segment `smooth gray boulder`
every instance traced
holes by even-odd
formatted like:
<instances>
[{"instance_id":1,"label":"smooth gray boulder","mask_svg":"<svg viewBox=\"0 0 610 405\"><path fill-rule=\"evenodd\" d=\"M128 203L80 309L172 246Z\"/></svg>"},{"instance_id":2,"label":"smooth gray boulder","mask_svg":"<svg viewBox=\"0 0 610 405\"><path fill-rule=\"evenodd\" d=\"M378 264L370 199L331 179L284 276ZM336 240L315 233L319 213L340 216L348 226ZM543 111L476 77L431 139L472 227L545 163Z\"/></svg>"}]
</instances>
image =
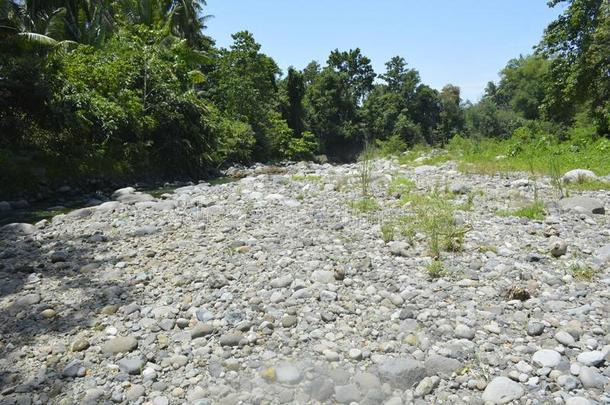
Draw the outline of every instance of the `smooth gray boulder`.
<instances>
[{"instance_id":1,"label":"smooth gray boulder","mask_svg":"<svg viewBox=\"0 0 610 405\"><path fill-rule=\"evenodd\" d=\"M579 377L584 388L590 388L603 390L608 383L609 379L599 372L596 368L592 367L582 367L580 372Z\"/></svg>"},{"instance_id":2,"label":"smooth gray boulder","mask_svg":"<svg viewBox=\"0 0 610 405\"><path fill-rule=\"evenodd\" d=\"M573 210L582 211L589 213L596 214L605 214L605 208L603 203L596 199L587 197L577 196L563 199L559 201L559 205L562 210L567 211Z\"/></svg>"},{"instance_id":3,"label":"smooth gray boulder","mask_svg":"<svg viewBox=\"0 0 610 405\"><path fill-rule=\"evenodd\" d=\"M590 170L582 169L576 169L569 171L562 176L563 183L578 183L586 181L596 180L598 178L596 174Z\"/></svg>"},{"instance_id":4,"label":"smooth gray boulder","mask_svg":"<svg viewBox=\"0 0 610 405\"><path fill-rule=\"evenodd\" d=\"M23 223L12 223L4 226L0 228L0 230L7 233L11 233L23 235L29 235L34 234L37 230L35 226L31 224Z\"/></svg>"},{"instance_id":5,"label":"smooth gray boulder","mask_svg":"<svg viewBox=\"0 0 610 405\"><path fill-rule=\"evenodd\" d=\"M140 374L146 362L141 358L124 358L118 362L118 365L121 370L131 375L136 375Z\"/></svg>"},{"instance_id":6,"label":"smooth gray boulder","mask_svg":"<svg viewBox=\"0 0 610 405\"><path fill-rule=\"evenodd\" d=\"M297 367L291 364L281 364L275 368L276 373L277 381L281 383L288 384L298 384L302 380L303 376Z\"/></svg>"},{"instance_id":7,"label":"smooth gray boulder","mask_svg":"<svg viewBox=\"0 0 610 405\"><path fill-rule=\"evenodd\" d=\"M462 368L463 368L463 364L458 360L434 354L432 354L425 360L424 364L427 371L428 376L432 376L437 375L443 377L449 377L455 372Z\"/></svg>"},{"instance_id":8,"label":"smooth gray boulder","mask_svg":"<svg viewBox=\"0 0 610 405\"><path fill-rule=\"evenodd\" d=\"M113 354L129 352L135 350L138 346L138 342L136 338L130 336L126 337L117 337L107 341L103 344L102 349L102 353Z\"/></svg>"},{"instance_id":9,"label":"smooth gray boulder","mask_svg":"<svg viewBox=\"0 0 610 405\"><path fill-rule=\"evenodd\" d=\"M120 196L115 199L118 201L125 204L134 204L142 202L154 201L156 199L150 195L145 193L138 192L131 194L127 194Z\"/></svg>"},{"instance_id":10,"label":"smooth gray boulder","mask_svg":"<svg viewBox=\"0 0 610 405\"><path fill-rule=\"evenodd\" d=\"M123 188L115 190L111 196L111 198L116 199L120 198L119 197L135 193L136 192L135 188L131 187L127 187Z\"/></svg>"},{"instance_id":11,"label":"smooth gray boulder","mask_svg":"<svg viewBox=\"0 0 610 405\"><path fill-rule=\"evenodd\" d=\"M555 367L560 363L561 359L561 354L554 350L546 349L535 352L532 358L533 362L541 367L547 367L551 368Z\"/></svg>"},{"instance_id":12,"label":"smooth gray boulder","mask_svg":"<svg viewBox=\"0 0 610 405\"><path fill-rule=\"evenodd\" d=\"M610 262L610 244L608 244L598 249L595 253L594 257L596 261L602 264L605 264Z\"/></svg>"},{"instance_id":13,"label":"smooth gray boulder","mask_svg":"<svg viewBox=\"0 0 610 405\"><path fill-rule=\"evenodd\" d=\"M392 359L381 362L378 367L379 375L384 382L387 382L398 388L404 389L408 389L413 387L421 381L426 375L426 371L424 365L420 362L412 358L408 358L404 358Z\"/></svg>"},{"instance_id":14,"label":"smooth gray boulder","mask_svg":"<svg viewBox=\"0 0 610 405\"><path fill-rule=\"evenodd\" d=\"M488 384L483 394L482 398L485 402L489 402L495 404L505 404L522 397L525 391L520 384L506 377L496 377Z\"/></svg>"}]
</instances>

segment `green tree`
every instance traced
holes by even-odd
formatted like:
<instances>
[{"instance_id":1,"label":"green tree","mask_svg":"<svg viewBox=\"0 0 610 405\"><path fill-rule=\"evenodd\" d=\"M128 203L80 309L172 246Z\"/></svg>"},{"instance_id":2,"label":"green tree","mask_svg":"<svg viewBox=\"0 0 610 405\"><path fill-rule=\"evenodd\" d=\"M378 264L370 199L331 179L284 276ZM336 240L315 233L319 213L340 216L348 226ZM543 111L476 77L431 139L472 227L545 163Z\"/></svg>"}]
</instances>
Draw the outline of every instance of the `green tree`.
<instances>
[{"instance_id":1,"label":"green tree","mask_svg":"<svg viewBox=\"0 0 610 405\"><path fill-rule=\"evenodd\" d=\"M379 77L387 83L389 92L399 93L407 104L412 98L420 82L420 76L418 71L414 69L408 69L407 64L404 58L396 56L385 64L387 72Z\"/></svg>"},{"instance_id":2,"label":"green tree","mask_svg":"<svg viewBox=\"0 0 610 405\"><path fill-rule=\"evenodd\" d=\"M418 125L414 123L411 114L415 93L420 81L419 73L414 69L409 69L404 58L396 56L386 63L386 72L379 76L386 84L377 84L364 103L363 112L369 133L376 139L384 140L392 136L400 138L405 143L412 145L420 141L421 129Z\"/></svg>"},{"instance_id":3,"label":"green tree","mask_svg":"<svg viewBox=\"0 0 610 405\"><path fill-rule=\"evenodd\" d=\"M261 46L255 40L251 33L244 31L233 35L234 42L229 49L221 49L216 59L216 65L206 84L207 92L219 108L231 119L248 123L255 133L256 139L256 144L252 155L254 159L263 160L280 158L282 154L280 147L286 140L278 140L277 136L290 137L292 133L284 130L287 126L279 114L278 79L280 70L274 60L260 51Z\"/></svg>"},{"instance_id":4,"label":"green tree","mask_svg":"<svg viewBox=\"0 0 610 405\"><path fill-rule=\"evenodd\" d=\"M424 84L418 86L415 94L411 111L411 115L415 123L420 126L422 135L428 144L434 144L437 140L437 134L436 129L439 122L442 109L439 92Z\"/></svg>"},{"instance_id":5,"label":"green tree","mask_svg":"<svg viewBox=\"0 0 610 405\"><path fill-rule=\"evenodd\" d=\"M332 51L328 59L327 66L339 73L345 82L348 89L356 104L360 105L364 100L373 87L373 83L376 76L371 64L371 60L362 54L360 48L341 52L337 49Z\"/></svg>"},{"instance_id":6,"label":"green tree","mask_svg":"<svg viewBox=\"0 0 610 405\"><path fill-rule=\"evenodd\" d=\"M206 0L118 0L116 6L120 12L130 24L141 24L153 29L164 30L167 34L186 39L190 46L199 48L204 44L209 46L209 39L203 36L202 30L206 28L205 23L211 16L207 15L203 15L203 10L206 4Z\"/></svg>"},{"instance_id":7,"label":"green tree","mask_svg":"<svg viewBox=\"0 0 610 405\"><path fill-rule=\"evenodd\" d=\"M303 78L305 86L308 86L312 84L316 78L320 73L321 69L320 64L316 61L311 61L303 70Z\"/></svg>"},{"instance_id":8,"label":"green tree","mask_svg":"<svg viewBox=\"0 0 610 405\"><path fill-rule=\"evenodd\" d=\"M534 120L540 118L540 107L544 100L546 94L547 78L549 63L545 58L535 55L525 57L521 56L518 58L510 60L505 68L501 71L500 75L501 79L494 95L494 100L499 104L505 107L508 107L520 114L525 118Z\"/></svg>"},{"instance_id":9,"label":"green tree","mask_svg":"<svg viewBox=\"0 0 610 405\"><path fill-rule=\"evenodd\" d=\"M566 9L558 18L548 26L538 50L543 55L551 60L549 88L545 100L544 109L547 116L560 122L571 122L581 106L585 107L595 120L599 133L610 134L610 3L606 0L551 0L549 4L553 7L565 3Z\"/></svg>"},{"instance_id":10,"label":"green tree","mask_svg":"<svg viewBox=\"0 0 610 405\"><path fill-rule=\"evenodd\" d=\"M463 129L464 121L463 112L461 106L460 88L449 84L444 87L440 93L439 96L441 107L439 129L442 144L444 144L452 137Z\"/></svg>"},{"instance_id":11,"label":"green tree","mask_svg":"<svg viewBox=\"0 0 610 405\"><path fill-rule=\"evenodd\" d=\"M323 152L335 157L345 158L357 151L361 144L361 137L362 133L359 129L357 118L357 108L351 92L341 74L327 67L318 74L312 84L307 87L305 101L307 113L307 126L317 136Z\"/></svg>"},{"instance_id":12,"label":"green tree","mask_svg":"<svg viewBox=\"0 0 610 405\"><path fill-rule=\"evenodd\" d=\"M297 137L301 135L304 130L304 125L305 113L303 104L303 100L305 95L305 86L304 75L300 72L291 67L290 66L285 82L285 102L282 106L282 113L289 126Z\"/></svg>"}]
</instances>

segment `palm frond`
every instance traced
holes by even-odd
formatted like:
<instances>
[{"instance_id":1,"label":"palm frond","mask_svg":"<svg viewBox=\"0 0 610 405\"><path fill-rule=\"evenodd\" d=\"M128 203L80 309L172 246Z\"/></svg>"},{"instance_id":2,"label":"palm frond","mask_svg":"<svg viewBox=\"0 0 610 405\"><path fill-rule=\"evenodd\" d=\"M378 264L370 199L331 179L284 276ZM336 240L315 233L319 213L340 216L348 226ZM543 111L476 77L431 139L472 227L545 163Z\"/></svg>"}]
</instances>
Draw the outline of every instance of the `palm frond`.
<instances>
[{"instance_id":1,"label":"palm frond","mask_svg":"<svg viewBox=\"0 0 610 405\"><path fill-rule=\"evenodd\" d=\"M23 32L16 35L26 42L39 45L50 46L54 46L58 45L58 41L46 35L32 32Z\"/></svg>"}]
</instances>

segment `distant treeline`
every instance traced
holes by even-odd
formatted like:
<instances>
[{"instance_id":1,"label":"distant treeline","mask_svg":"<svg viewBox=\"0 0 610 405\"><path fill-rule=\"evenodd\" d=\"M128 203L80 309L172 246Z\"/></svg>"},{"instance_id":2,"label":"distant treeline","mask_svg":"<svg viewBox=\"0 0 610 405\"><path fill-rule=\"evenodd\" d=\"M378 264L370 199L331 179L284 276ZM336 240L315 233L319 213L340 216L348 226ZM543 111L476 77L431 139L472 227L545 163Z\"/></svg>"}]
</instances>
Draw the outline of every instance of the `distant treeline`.
<instances>
[{"instance_id":1,"label":"distant treeline","mask_svg":"<svg viewBox=\"0 0 610 405\"><path fill-rule=\"evenodd\" d=\"M213 39L205 35L205 1L199 0L59 0L45 1L0 0L0 192L13 194L70 181L93 178L198 177L211 169L232 163L308 159L321 154L337 160L354 159L366 141L376 143L386 150L397 151L419 143L443 145L457 134L468 137L550 136L559 139L577 136L587 139L609 134L610 121L610 8L607 0L553 0L551 6L566 2L567 10L546 29L544 37L532 55L511 60L501 73L501 81L488 84L484 97L477 104L463 103L458 86L446 85L440 92L421 82L418 71L409 67L404 58L397 56L386 63L386 71L376 75L369 59L358 50L332 51L324 65L314 61L302 70L290 68L284 74L272 58L260 52L260 46L248 31L236 33L229 49L215 47Z\"/></svg>"}]
</instances>

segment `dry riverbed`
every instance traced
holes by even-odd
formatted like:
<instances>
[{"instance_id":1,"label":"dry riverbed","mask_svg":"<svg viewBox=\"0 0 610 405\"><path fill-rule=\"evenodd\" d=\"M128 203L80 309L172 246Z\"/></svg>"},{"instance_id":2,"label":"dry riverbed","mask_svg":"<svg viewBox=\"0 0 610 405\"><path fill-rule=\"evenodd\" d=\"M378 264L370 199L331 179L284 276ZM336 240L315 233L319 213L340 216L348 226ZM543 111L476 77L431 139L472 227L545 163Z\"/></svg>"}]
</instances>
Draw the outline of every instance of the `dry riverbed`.
<instances>
[{"instance_id":1,"label":"dry riverbed","mask_svg":"<svg viewBox=\"0 0 610 405\"><path fill-rule=\"evenodd\" d=\"M420 404L602 404L610 402L610 221L604 207L610 207L610 191L573 192L571 198L560 200L549 178L530 179L526 173L489 176L458 173L452 161L439 166L403 167L392 161L376 160L367 176L359 164L336 166L303 163L221 185L202 184L183 187L157 198L125 188L114 194L115 201L74 211L34 225L14 224L1 228L0 246L0 404L20 403L259 404L295 403ZM435 212L452 215L451 223L439 228ZM544 203L542 216L536 220L535 199ZM362 198L362 183L370 188L370 196Z\"/></svg>"}]
</instances>

